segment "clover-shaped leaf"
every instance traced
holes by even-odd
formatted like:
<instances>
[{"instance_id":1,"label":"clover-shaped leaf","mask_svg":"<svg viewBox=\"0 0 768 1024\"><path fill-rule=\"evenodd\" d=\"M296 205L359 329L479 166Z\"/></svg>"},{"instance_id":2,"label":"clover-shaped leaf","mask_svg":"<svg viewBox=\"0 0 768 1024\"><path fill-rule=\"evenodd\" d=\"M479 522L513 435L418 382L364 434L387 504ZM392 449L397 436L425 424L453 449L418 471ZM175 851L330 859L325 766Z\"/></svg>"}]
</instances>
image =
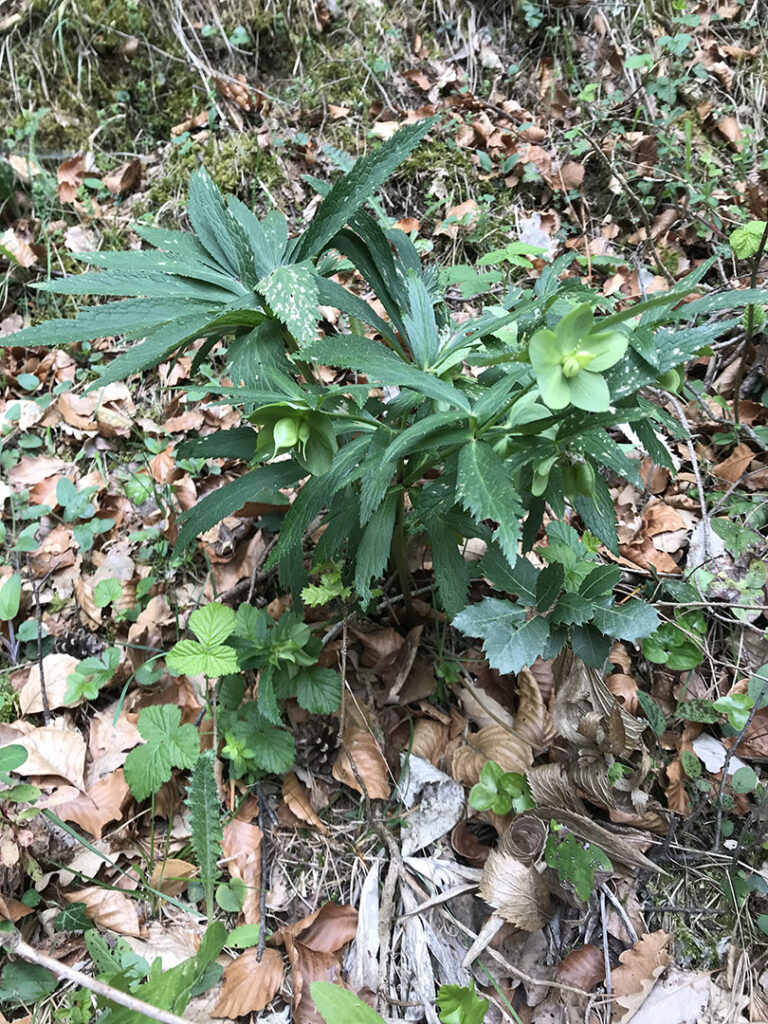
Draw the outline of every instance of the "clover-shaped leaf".
<instances>
[{"instance_id":1,"label":"clover-shaped leaf","mask_svg":"<svg viewBox=\"0 0 768 1024\"><path fill-rule=\"evenodd\" d=\"M554 331L545 328L535 332L529 343L529 354L543 401L550 409L559 410L571 404L585 411L598 412L607 411L610 405L610 395L608 386L601 373L615 364L625 354L629 339L625 333L617 331L594 331L595 324L590 303L583 303L566 315L557 325Z\"/></svg>"}]
</instances>

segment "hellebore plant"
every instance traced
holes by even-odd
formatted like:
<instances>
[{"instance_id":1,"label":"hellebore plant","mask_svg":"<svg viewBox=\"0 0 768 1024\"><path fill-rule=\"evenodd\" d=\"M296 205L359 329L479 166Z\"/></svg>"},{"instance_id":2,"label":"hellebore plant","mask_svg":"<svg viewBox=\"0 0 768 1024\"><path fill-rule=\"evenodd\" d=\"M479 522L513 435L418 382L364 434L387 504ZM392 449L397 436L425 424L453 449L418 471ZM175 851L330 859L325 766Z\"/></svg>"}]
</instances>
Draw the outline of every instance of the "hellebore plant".
<instances>
[{"instance_id":1,"label":"hellebore plant","mask_svg":"<svg viewBox=\"0 0 768 1024\"><path fill-rule=\"evenodd\" d=\"M571 405L588 412L606 412L610 406L610 393L608 385L600 373L614 365L625 355L629 342L628 335L618 330L600 331L600 324L594 321L591 303L583 303L575 308L558 323L554 331L544 328L534 333L529 343L529 355L543 401L551 410L561 410Z\"/></svg>"}]
</instances>

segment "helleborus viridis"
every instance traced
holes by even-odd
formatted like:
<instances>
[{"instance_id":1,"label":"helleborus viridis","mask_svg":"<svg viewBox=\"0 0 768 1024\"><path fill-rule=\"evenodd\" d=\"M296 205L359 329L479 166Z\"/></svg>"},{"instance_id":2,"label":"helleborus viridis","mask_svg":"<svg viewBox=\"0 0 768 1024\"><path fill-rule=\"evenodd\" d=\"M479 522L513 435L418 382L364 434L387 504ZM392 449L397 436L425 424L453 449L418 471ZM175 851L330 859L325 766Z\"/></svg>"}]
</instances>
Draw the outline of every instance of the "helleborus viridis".
<instances>
[{"instance_id":1,"label":"helleborus viridis","mask_svg":"<svg viewBox=\"0 0 768 1024\"><path fill-rule=\"evenodd\" d=\"M620 360L626 351L629 339L625 333L615 330L599 331L599 323L595 322L591 305L584 303L576 307L560 320L554 330L543 328L535 333L529 343L529 354L543 402L552 410L564 409L571 404L584 411L603 412L610 408L610 395L608 386L601 374Z\"/></svg>"}]
</instances>

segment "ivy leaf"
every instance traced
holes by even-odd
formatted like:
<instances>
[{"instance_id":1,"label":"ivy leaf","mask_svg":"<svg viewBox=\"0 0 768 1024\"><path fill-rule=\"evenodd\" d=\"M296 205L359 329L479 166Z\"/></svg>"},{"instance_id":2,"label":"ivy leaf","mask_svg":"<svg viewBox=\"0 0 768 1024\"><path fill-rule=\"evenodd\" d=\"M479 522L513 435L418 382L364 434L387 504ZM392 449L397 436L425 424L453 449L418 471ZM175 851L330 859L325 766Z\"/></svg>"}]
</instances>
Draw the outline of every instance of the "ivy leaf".
<instances>
[{"instance_id":1,"label":"ivy leaf","mask_svg":"<svg viewBox=\"0 0 768 1024\"><path fill-rule=\"evenodd\" d=\"M137 723L139 732L146 742L129 753L124 766L125 779L134 797L141 801L154 793L171 778L172 768L191 769L197 760L200 748L198 733L192 724L181 725L181 710L173 704L147 707L140 712Z\"/></svg>"},{"instance_id":2,"label":"ivy leaf","mask_svg":"<svg viewBox=\"0 0 768 1024\"><path fill-rule=\"evenodd\" d=\"M103 608L120 600L122 596L122 586L119 580L115 579L107 579L99 581L95 587L93 595L95 607Z\"/></svg>"},{"instance_id":3,"label":"ivy leaf","mask_svg":"<svg viewBox=\"0 0 768 1024\"><path fill-rule=\"evenodd\" d=\"M332 669L319 666L314 666L303 669L298 678L296 690L296 697L301 707L314 714L330 714L338 709L341 698L341 679L338 672Z\"/></svg>"},{"instance_id":4,"label":"ivy leaf","mask_svg":"<svg viewBox=\"0 0 768 1024\"><path fill-rule=\"evenodd\" d=\"M474 440L462 447L459 453L457 484L457 494L467 509L478 519L491 519L498 524L493 536L510 563L514 565L517 558L522 519L525 515L520 496L512 481L510 469L486 442Z\"/></svg>"}]
</instances>

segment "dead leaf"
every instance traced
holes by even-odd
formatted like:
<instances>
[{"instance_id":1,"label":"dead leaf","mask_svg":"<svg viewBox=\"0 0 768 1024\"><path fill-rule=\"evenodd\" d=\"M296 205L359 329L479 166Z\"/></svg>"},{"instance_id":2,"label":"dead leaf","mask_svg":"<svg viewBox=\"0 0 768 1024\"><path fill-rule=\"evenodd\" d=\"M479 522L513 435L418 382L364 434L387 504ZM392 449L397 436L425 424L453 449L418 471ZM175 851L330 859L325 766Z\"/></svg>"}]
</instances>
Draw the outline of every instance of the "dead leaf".
<instances>
[{"instance_id":1,"label":"dead leaf","mask_svg":"<svg viewBox=\"0 0 768 1024\"><path fill-rule=\"evenodd\" d=\"M332 772L333 778L362 794L364 785L369 799L388 799L391 792L386 762L375 739L368 730L352 726L345 731L341 749L333 766ZM354 768L349 762L354 762Z\"/></svg>"},{"instance_id":2,"label":"dead leaf","mask_svg":"<svg viewBox=\"0 0 768 1024\"><path fill-rule=\"evenodd\" d=\"M73 822L88 832L97 840L102 837L104 827L110 822L120 818L123 805L130 794L121 767L99 780L84 793L68 787L63 787L45 801L38 803L38 806L54 809L58 817L65 821Z\"/></svg>"},{"instance_id":3,"label":"dead leaf","mask_svg":"<svg viewBox=\"0 0 768 1024\"><path fill-rule=\"evenodd\" d=\"M742 148L743 138L742 130L735 116L727 116L721 120L716 125L717 129L733 149L738 151Z\"/></svg>"},{"instance_id":4,"label":"dead leaf","mask_svg":"<svg viewBox=\"0 0 768 1024\"><path fill-rule=\"evenodd\" d=\"M536 678L528 668L524 668L517 674L517 685L519 696L519 707L514 719L514 731L534 748L546 748L556 736L556 730L550 712L546 707Z\"/></svg>"},{"instance_id":5,"label":"dead leaf","mask_svg":"<svg viewBox=\"0 0 768 1024\"><path fill-rule=\"evenodd\" d=\"M92 163L91 154L80 154L68 160L63 161L57 168L57 179L58 183L57 192L59 200L63 203L72 203L75 199L79 188L83 181L88 175Z\"/></svg>"},{"instance_id":6,"label":"dead leaf","mask_svg":"<svg viewBox=\"0 0 768 1024\"><path fill-rule=\"evenodd\" d=\"M570 952L556 968L556 978L560 983L574 986L588 992L605 977L605 963L603 951L592 944L588 944Z\"/></svg>"},{"instance_id":7,"label":"dead leaf","mask_svg":"<svg viewBox=\"0 0 768 1024\"><path fill-rule=\"evenodd\" d=\"M50 725L37 728L13 741L24 747L28 753L27 760L15 771L22 776L56 776L64 779L81 790L85 787L83 774L86 750L85 742L79 731L68 727L63 719L59 719Z\"/></svg>"},{"instance_id":8,"label":"dead leaf","mask_svg":"<svg viewBox=\"0 0 768 1024\"><path fill-rule=\"evenodd\" d=\"M525 865L509 854L498 850L491 850L485 865L479 889L480 896L496 909L499 916L516 927L531 932L544 927L550 917L550 900L549 889L541 874L532 866Z\"/></svg>"},{"instance_id":9,"label":"dead leaf","mask_svg":"<svg viewBox=\"0 0 768 1024\"><path fill-rule=\"evenodd\" d=\"M583 164L573 161L569 161L564 164L558 173L552 174L552 183L554 188L562 187L568 190L579 188L582 185L585 173L585 168Z\"/></svg>"},{"instance_id":10,"label":"dead leaf","mask_svg":"<svg viewBox=\"0 0 768 1024\"><path fill-rule=\"evenodd\" d=\"M141 185L142 169L141 159L135 157L125 162L119 167L102 178L103 183L110 192L114 195L126 194L137 189Z\"/></svg>"},{"instance_id":11,"label":"dead leaf","mask_svg":"<svg viewBox=\"0 0 768 1024\"><path fill-rule=\"evenodd\" d=\"M644 1002L659 976L671 961L667 948L671 937L668 933L660 930L640 937L633 947L622 953L619 958L620 966L614 970L612 976L613 992L620 1014L616 1019L616 1024L628 1024Z\"/></svg>"},{"instance_id":12,"label":"dead leaf","mask_svg":"<svg viewBox=\"0 0 768 1024\"><path fill-rule=\"evenodd\" d=\"M327 827L322 821L312 807L307 789L292 770L285 777L283 781L282 792L283 799L290 810L299 820L313 826L323 833L328 833Z\"/></svg>"},{"instance_id":13,"label":"dead leaf","mask_svg":"<svg viewBox=\"0 0 768 1024\"><path fill-rule=\"evenodd\" d=\"M399 123L396 121L379 121L372 125L370 130L373 135L385 141L391 138L399 128Z\"/></svg>"},{"instance_id":14,"label":"dead leaf","mask_svg":"<svg viewBox=\"0 0 768 1024\"><path fill-rule=\"evenodd\" d=\"M155 864L151 877L150 885L166 895L176 897L186 890L189 880L199 874L199 869L196 865L179 859L169 858Z\"/></svg>"},{"instance_id":15,"label":"dead leaf","mask_svg":"<svg viewBox=\"0 0 768 1024\"><path fill-rule=\"evenodd\" d=\"M245 924L259 923L259 898L261 883L261 844L263 836L261 829L242 817L235 817L223 829L222 853L230 876L241 879L246 887L246 895L241 913ZM249 811L247 804L240 813L245 816Z\"/></svg>"},{"instance_id":16,"label":"dead leaf","mask_svg":"<svg viewBox=\"0 0 768 1024\"><path fill-rule=\"evenodd\" d=\"M755 457L755 453L744 442L737 444L732 453L724 460L713 466L712 473L720 479L730 483L736 483L747 470Z\"/></svg>"},{"instance_id":17,"label":"dead leaf","mask_svg":"<svg viewBox=\"0 0 768 1024\"><path fill-rule=\"evenodd\" d=\"M687 525L678 510L660 501L648 505L644 511L642 517L644 526L643 531L646 536L652 537L659 533L670 532L687 529Z\"/></svg>"},{"instance_id":18,"label":"dead leaf","mask_svg":"<svg viewBox=\"0 0 768 1024\"><path fill-rule=\"evenodd\" d=\"M64 706L72 706L82 703L82 698L71 704L67 705L64 699L68 685L67 681L69 674L74 672L80 661L68 654L51 653L42 659L42 669L48 706L51 711ZM39 713L43 711L43 705L41 681L41 663L35 663L31 667L27 681L19 693L19 706L22 715Z\"/></svg>"},{"instance_id":19,"label":"dead leaf","mask_svg":"<svg viewBox=\"0 0 768 1024\"><path fill-rule=\"evenodd\" d=\"M9 227L0 237L0 245L12 258L17 263L22 267L27 268L34 266L37 262L37 255L27 241L24 240L14 229Z\"/></svg>"},{"instance_id":20,"label":"dead leaf","mask_svg":"<svg viewBox=\"0 0 768 1024\"><path fill-rule=\"evenodd\" d=\"M266 948L263 952L261 961L258 960L258 952L255 948L247 950L230 963L224 970L222 987L219 999L213 1011L213 1016L218 1017L236 1018L252 1013L257 1013L266 1007L280 989L284 973L283 956L275 949Z\"/></svg>"},{"instance_id":21,"label":"dead leaf","mask_svg":"<svg viewBox=\"0 0 768 1024\"><path fill-rule=\"evenodd\" d=\"M289 948L294 941L300 940L306 948L319 952L336 953L355 937L358 921L358 912L350 905L343 905L327 902L321 908L297 922L283 926L275 931L269 942L276 945L282 944Z\"/></svg>"},{"instance_id":22,"label":"dead leaf","mask_svg":"<svg viewBox=\"0 0 768 1024\"><path fill-rule=\"evenodd\" d=\"M140 929L136 903L117 890L111 890L98 886L91 886L80 890L61 893L63 897L69 903L85 903L85 914L99 927L125 935L140 937Z\"/></svg>"}]
</instances>

